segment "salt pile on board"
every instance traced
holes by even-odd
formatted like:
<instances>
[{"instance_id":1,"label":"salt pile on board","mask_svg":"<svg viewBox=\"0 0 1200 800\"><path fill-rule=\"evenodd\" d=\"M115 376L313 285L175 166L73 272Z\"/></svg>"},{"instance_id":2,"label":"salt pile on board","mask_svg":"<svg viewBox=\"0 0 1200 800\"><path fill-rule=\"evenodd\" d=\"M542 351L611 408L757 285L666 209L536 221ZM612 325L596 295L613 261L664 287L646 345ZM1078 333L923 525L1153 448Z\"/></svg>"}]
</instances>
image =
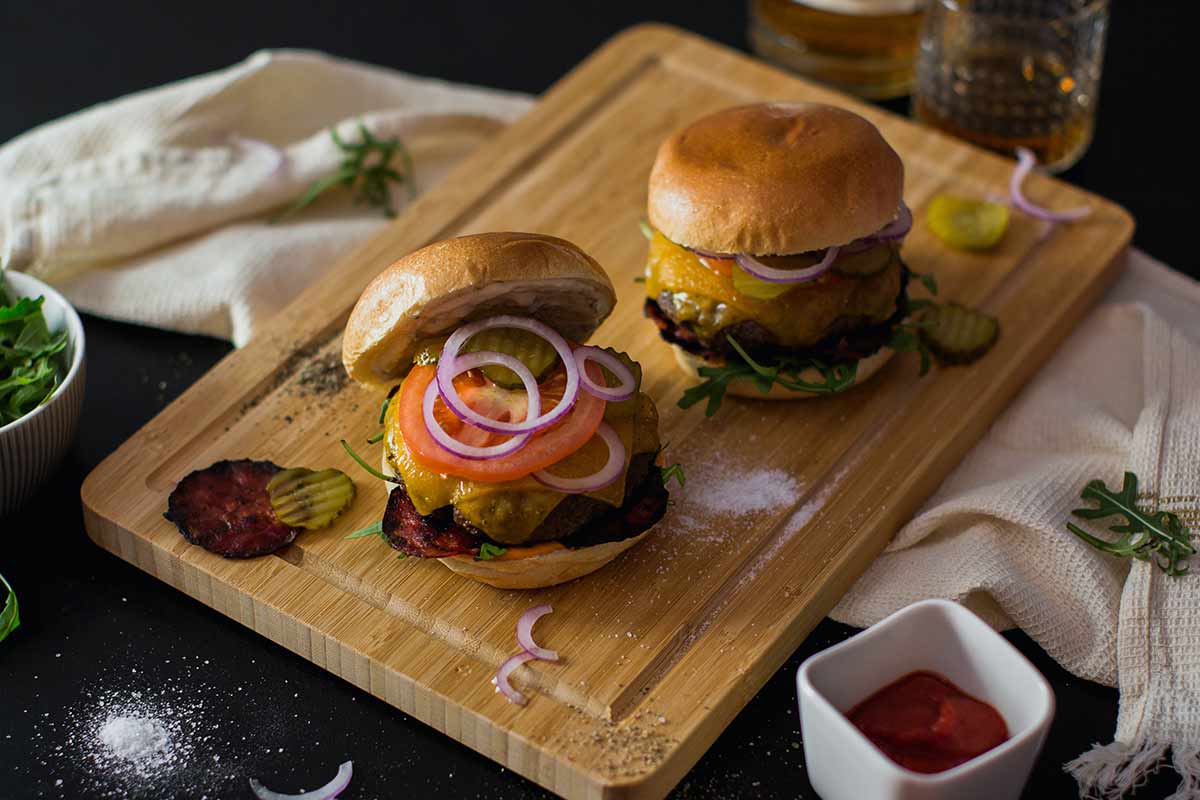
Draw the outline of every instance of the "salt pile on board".
<instances>
[{"instance_id":1,"label":"salt pile on board","mask_svg":"<svg viewBox=\"0 0 1200 800\"><path fill-rule=\"evenodd\" d=\"M691 543L718 543L724 541L727 534L720 526L713 524L714 519L739 518L792 506L799 499L801 487L792 475L783 470L758 467L743 467L719 456L686 465L686 485L682 488L671 485L672 506L663 527L669 532L687 534Z\"/></svg>"}]
</instances>

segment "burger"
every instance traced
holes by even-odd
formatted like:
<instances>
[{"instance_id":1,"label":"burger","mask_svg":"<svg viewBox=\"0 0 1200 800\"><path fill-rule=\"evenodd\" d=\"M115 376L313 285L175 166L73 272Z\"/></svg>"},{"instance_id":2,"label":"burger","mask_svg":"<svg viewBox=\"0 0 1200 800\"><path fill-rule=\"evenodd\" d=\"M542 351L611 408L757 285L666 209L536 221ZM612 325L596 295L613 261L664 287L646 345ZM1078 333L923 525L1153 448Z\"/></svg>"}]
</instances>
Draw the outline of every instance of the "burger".
<instances>
[{"instance_id":1,"label":"burger","mask_svg":"<svg viewBox=\"0 0 1200 800\"><path fill-rule=\"evenodd\" d=\"M383 444L381 477L392 484L384 517L376 532L407 557L435 558L458 574L501 588L537 588L565 582L597 570L642 539L664 515L668 498L666 480L675 470L661 467L657 409L641 388L641 367L623 352L583 344L615 306L614 286L598 263L569 241L530 233L486 233L437 242L406 256L383 271L365 289L348 320L343 341L343 362L352 380L389 391L381 419L384 430L370 440Z\"/></svg>"},{"instance_id":2,"label":"burger","mask_svg":"<svg viewBox=\"0 0 1200 800\"><path fill-rule=\"evenodd\" d=\"M845 391L877 373L896 347L914 349L911 331L897 331L914 307L906 295L912 274L900 258L900 245L913 220L902 198L904 171L900 158L871 123L848 110L826 105L765 103L730 108L707 116L669 137L660 147L649 179L645 312L674 350L679 365L698 382L679 401L684 408L705 399L712 414L725 394L781 399L808 398Z\"/></svg>"}]
</instances>

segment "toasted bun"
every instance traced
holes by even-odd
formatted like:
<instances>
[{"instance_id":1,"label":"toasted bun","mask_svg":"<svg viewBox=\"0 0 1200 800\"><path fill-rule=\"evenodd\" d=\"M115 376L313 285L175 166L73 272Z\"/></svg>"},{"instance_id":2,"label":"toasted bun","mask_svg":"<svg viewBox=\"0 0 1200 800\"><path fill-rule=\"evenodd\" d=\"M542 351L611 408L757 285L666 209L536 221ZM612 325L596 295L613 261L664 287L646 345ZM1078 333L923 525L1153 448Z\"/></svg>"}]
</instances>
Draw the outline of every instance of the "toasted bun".
<instances>
[{"instance_id":1,"label":"toasted bun","mask_svg":"<svg viewBox=\"0 0 1200 800\"><path fill-rule=\"evenodd\" d=\"M387 384L408 373L417 340L450 331L466 319L505 313L531 316L550 325L571 340L585 341L608 315L617 300L610 279L596 261L570 242L545 235L506 232L470 235L434 243L408 255L388 267L367 286L351 314L343 338L343 363L352 380L371 385Z\"/></svg>"},{"instance_id":2,"label":"toasted bun","mask_svg":"<svg viewBox=\"0 0 1200 800\"><path fill-rule=\"evenodd\" d=\"M547 587L573 580L598 570L640 541L653 530L653 526L639 534L619 541L602 543L584 548L555 550L513 559L480 561L469 555L450 556L438 559L447 568L465 577L502 589L530 589ZM382 459L382 473L394 477L395 472L385 454Z\"/></svg>"},{"instance_id":3,"label":"toasted bun","mask_svg":"<svg viewBox=\"0 0 1200 800\"><path fill-rule=\"evenodd\" d=\"M573 580L598 570L643 539L653 528L636 535L619 541L603 543L579 549L560 549L512 560L495 560L479 561L468 555L453 556L439 559L446 567L463 576L502 589L530 589L547 587Z\"/></svg>"},{"instance_id":4,"label":"toasted bun","mask_svg":"<svg viewBox=\"0 0 1200 800\"><path fill-rule=\"evenodd\" d=\"M764 394L749 379L736 379L727 386L726 394L754 399L787 400L808 399L827 396L819 393L790 390L775 384L769 393ZM893 355L893 350L885 347L869 357L859 360L854 385L860 385L881 369ZM710 361L690 353L673 344L674 352L678 366L693 380L697 379L699 366L724 366L724 361ZM802 380L813 382L821 380L821 375L815 368L809 368L799 375Z\"/></svg>"},{"instance_id":5,"label":"toasted bun","mask_svg":"<svg viewBox=\"0 0 1200 800\"><path fill-rule=\"evenodd\" d=\"M849 111L829 105L772 103L735 107L712 114L675 133L660 146L649 181L648 212L649 222L671 240L684 246L721 253L792 254L841 245L875 232L894 218L902 200L903 163L872 123Z\"/></svg>"}]
</instances>

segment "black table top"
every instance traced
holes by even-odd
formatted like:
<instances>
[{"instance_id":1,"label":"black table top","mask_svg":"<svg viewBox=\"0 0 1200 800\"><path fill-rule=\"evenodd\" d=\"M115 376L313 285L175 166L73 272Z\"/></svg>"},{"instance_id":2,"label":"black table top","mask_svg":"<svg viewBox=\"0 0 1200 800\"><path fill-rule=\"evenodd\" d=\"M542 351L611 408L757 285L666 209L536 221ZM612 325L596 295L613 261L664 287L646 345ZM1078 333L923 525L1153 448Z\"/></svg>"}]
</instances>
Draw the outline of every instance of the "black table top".
<instances>
[{"instance_id":1,"label":"black table top","mask_svg":"<svg viewBox=\"0 0 1200 800\"><path fill-rule=\"evenodd\" d=\"M213 761L184 784L160 787L145 797L249 797L244 778L255 775L282 791L323 784L344 759L355 759L356 777L345 798L412 796L543 797L545 791L92 545L82 528L77 490L88 471L229 351L228 344L86 317L89 369L82 429L61 470L24 511L0 520L0 571L18 588L24 625L0 646L0 798L122 796L120 786L96 771L81 732L88 711L105 693L139 691L148 696L170 695L174 708L201 701L204 730L190 735L196 760ZM211 2L186 5L130 0L91 4L44 0L0 8L6 69L0 71L0 141L92 103L234 63L260 47L304 46L412 72L539 93L611 35L645 18L667 21L745 50L745 13L741 2L579 3L523 2L359 3ZM1114 7L1096 137L1087 156L1064 177L1126 206L1139 221L1134 243L1185 272L1200 275L1200 262L1187 250L1195 205L1183 178L1192 131L1177 114L1188 98L1184 3L1126 3ZM827 619L764 687L678 787L677 797L815 797L805 775L794 689L794 670L805 657L855 633ZM1030 797L1073 797L1074 784L1060 766L1096 741L1110 741L1116 720L1117 691L1071 677L1022 633L1007 636L1048 677L1058 697L1058 715L1026 794ZM1161 797L1174 788L1174 777L1160 776L1137 796Z\"/></svg>"}]
</instances>

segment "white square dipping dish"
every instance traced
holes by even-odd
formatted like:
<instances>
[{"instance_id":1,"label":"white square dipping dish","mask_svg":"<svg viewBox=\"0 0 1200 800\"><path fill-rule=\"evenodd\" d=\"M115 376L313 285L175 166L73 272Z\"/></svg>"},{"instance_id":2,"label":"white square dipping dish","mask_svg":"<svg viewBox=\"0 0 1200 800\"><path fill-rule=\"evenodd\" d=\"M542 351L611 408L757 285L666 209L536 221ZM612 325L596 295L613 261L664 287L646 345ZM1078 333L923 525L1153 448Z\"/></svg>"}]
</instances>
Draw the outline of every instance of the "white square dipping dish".
<instances>
[{"instance_id":1,"label":"white square dipping dish","mask_svg":"<svg viewBox=\"0 0 1200 800\"><path fill-rule=\"evenodd\" d=\"M1013 646L970 611L957 604L942 600L927 600L910 605L846 641L808 658L797 672L798 699L806 763L812 785L823 800L948 800L955 797L976 800L1006 800L1018 798L1044 742L1054 713L1055 699L1047 680ZM880 689L915 671L939 673L969 695L991 704L1004 718L1011 737L1004 743L952 769L928 775L912 771L891 760L850 722L844 714Z\"/></svg>"}]
</instances>

